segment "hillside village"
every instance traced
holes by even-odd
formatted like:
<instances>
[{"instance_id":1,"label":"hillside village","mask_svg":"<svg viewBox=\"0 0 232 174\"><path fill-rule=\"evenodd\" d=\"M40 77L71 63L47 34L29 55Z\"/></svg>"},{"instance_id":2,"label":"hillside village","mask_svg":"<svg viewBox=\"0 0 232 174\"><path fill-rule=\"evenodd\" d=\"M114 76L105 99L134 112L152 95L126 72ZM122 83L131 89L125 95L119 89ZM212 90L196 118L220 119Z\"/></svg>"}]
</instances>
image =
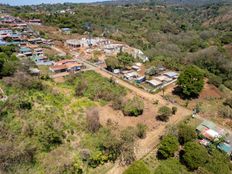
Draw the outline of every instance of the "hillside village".
<instances>
[{"instance_id":1,"label":"hillside village","mask_svg":"<svg viewBox=\"0 0 232 174\"><path fill-rule=\"evenodd\" d=\"M107 68L105 62L106 56L115 56L120 53L126 53L133 56L134 59L138 61L138 62L125 69L115 69L111 70L114 74L123 79L136 84L142 88L148 91L153 92L158 89L161 89L172 83L176 80L178 76L177 72L168 71L165 67L159 67L158 69L159 73L154 72L155 77L150 79L146 79L145 74L150 72L152 68L145 70L142 64L150 60L141 50L134 48L129 47L128 45L102 38L86 38L84 37L79 40L71 39L73 40L67 40L64 44L71 52L75 52L74 60L66 61L64 60L56 62L49 60L45 54L44 56L43 47L46 46L52 47L54 44L51 40L38 37L38 32L32 30L28 25L41 25L41 21L39 19L35 19L26 21L10 16L2 16L1 21L3 25L7 24L10 28L1 28L1 46L11 45L15 45L19 46L17 57L28 57L34 61L36 65L44 65L48 66L51 73L51 78L57 78L69 75L71 71L72 72L76 72L84 69L83 63L78 63L78 60L84 60L91 61L94 52L98 52L102 55L97 61L95 60L94 64L102 68ZM69 28L64 28L60 31L65 34L69 34ZM148 85L141 85L145 83L151 85L147 88ZM153 75L151 71L151 77Z\"/></svg>"},{"instance_id":2,"label":"hillside village","mask_svg":"<svg viewBox=\"0 0 232 174\"><path fill-rule=\"evenodd\" d=\"M187 164L185 156L181 156L187 145L193 143L191 147L207 149L208 160L203 161L207 164L212 158L215 148L220 154L220 158L224 160L225 164L231 163L232 155L232 133L229 118L217 118L219 114L226 114L216 111L213 102L217 103L217 108L224 107L232 108L230 98L224 100L225 94L212 84L208 83L210 79L204 75L198 74L202 78L203 86L197 97L190 98L179 94L180 80L183 76L184 69L173 68L158 59L155 64L151 64L151 59L142 49L136 48L125 42L102 36L92 36L90 30L79 36L72 33L73 28L65 27L54 28L62 39L55 39L48 36L52 33L46 33L44 22L39 18L24 19L2 11L0 15L0 48L5 49L12 48L18 60L17 65L22 69L14 71L12 80L10 75L1 75L0 91L1 111L3 117L14 112L5 110L9 108L20 108L18 115L20 122L24 119L21 114L25 112L30 116L30 111L37 112L36 125L40 123L40 119L44 117L38 114L46 114L47 110L51 115L57 114L56 120L49 120L47 124L52 124L55 128L50 142L55 145L51 148L40 139L35 151L45 148L44 153L33 155L33 159L41 162L42 169L46 173L53 171L57 173L65 173L66 169L61 169L53 164L48 167L50 158L53 163L58 163L59 159L70 168L78 173L100 173L105 170L110 174L122 173L129 174L134 172L133 165L149 166L149 170L154 171L162 170L162 166L166 160L174 160L177 166L183 171L193 172L200 171L202 166ZM16 91L21 90L29 82L34 83L27 92L18 98L19 106L15 106L10 103L15 100L11 95ZM69 9L59 10L55 13L62 15L64 14L75 15L75 10ZM3 167L7 168L9 163L14 160L5 161L5 156L0 154L3 159L0 165L0 174ZM118 149L114 151L114 146L110 143L112 137L121 139L116 145ZM20 129L15 122L9 125L16 133ZM35 130L35 136L42 132L41 136L47 136L43 130ZM25 126L21 129L32 135L30 128ZM66 157L74 160L76 164L68 164ZM173 153L169 148L176 143L176 149ZM187 138L179 132L182 128L185 132ZM186 161L181 163L175 161L180 158ZM27 161L29 152L25 152L25 161ZM27 170L31 172L40 171L40 169ZM55 153L54 158L49 156L49 153ZM39 110L44 101L44 109ZM64 131L62 135L58 135L60 130ZM130 135L133 129L137 133ZM98 133L102 137L97 141ZM26 69L27 74L21 74ZM189 71L185 74L193 75ZM15 171L17 167L9 170ZM48 130L53 126L48 125ZM87 129L89 133L83 133ZM72 152L68 152L69 146ZM228 92L228 97L232 94ZM112 138L112 142L117 140Z\"/></svg>"}]
</instances>

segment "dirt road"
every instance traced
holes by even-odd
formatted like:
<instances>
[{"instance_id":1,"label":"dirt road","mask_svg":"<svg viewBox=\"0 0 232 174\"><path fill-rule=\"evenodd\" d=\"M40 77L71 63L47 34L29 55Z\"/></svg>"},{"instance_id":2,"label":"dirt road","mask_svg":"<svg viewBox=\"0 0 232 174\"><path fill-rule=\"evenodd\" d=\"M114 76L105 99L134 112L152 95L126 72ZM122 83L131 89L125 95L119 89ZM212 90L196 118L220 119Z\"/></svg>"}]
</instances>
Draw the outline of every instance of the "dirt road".
<instances>
[{"instance_id":1,"label":"dirt road","mask_svg":"<svg viewBox=\"0 0 232 174\"><path fill-rule=\"evenodd\" d=\"M168 122L166 123L161 123L155 128L151 131L148 132L146 138L138 141L138 145L135 149L136 159L140 159L152 151L159 144L160 140L160 136L164 135L167 127L169 125L173 125L183 120L193 112L183 107L176 104L173 104L167 101L159 94L152 94L141 89L126 82L103 69L100 68L87 61L79 59L75 59L78 61L85 64L86 66L91 67L91 69L100 74L104 77L109 78L115 77L114 78L116 82L120 85L128 89L144 99L152 102L155 100L159 100L159 104L171 107L175 106L176 108L177 106L177 111L176 115L172 116ZM119 162L116 162L113 168L112 168L106 173L109 174L122 174L123 172L127 167L119 165ZM75 56L75 52L71 52L71 54Z\"/></svg>"},{"instance_id":2,"label":"dirt road","mask_svg":"<svg viewBox=\"0 0 232 174\"><path fill-rule=\"evenodd\" d=\"M51 50L52 49L60 53L60 54L65 56L66 54L66 52L59 48L55 46L51 46Z\"/></svg>"}]
</instances>

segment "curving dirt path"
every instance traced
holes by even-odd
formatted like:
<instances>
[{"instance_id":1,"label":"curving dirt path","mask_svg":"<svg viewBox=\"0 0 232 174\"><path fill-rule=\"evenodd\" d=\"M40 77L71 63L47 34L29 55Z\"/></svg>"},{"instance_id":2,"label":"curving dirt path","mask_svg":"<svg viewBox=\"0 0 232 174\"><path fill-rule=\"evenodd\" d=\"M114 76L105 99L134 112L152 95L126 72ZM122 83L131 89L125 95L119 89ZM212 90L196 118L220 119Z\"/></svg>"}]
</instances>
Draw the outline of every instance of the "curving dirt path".
<instances>
[{"instance_id":1,"label":"curving dirt path","mask_svg":"<svg viewBox=\"0 0 232 174\"><path fill-rule=\"evenodd\" d=\"M114 77L115 81L120 85L128 89L145 100L152 102L155 100L159 100L159 104L162 105L167 105L170 107L174 106L177 107L177 111L176 115L172 116L168 122L164 123L160 122L155 128L148 132L146 138L141 140L138 140L137 145L135 149L136 159L140 159L146 155L150 152L158 145L160 141L160 137L165 134L166 129L168 125L173 125L183 120L188 116L192 114L192 111L181 106L176 104L171 103L165 100L159 93L157 94L152 94L145 91L144 90L132 85L125 81L104 70L94 65L87 61L79 59L75 59L80 62L84 64L88 67L89 67L96 72L102 75L102 76L110 79L110 78ZM128 167L124 166L121 166L117 161L112 168L106 173L109 174L122 174L125 169ZM70 52L71 54L75 56L75 52Z\"/></svg>"},{"instance_id":2,"label":"curving dirt path","mask_svg":"<svg viewBox=\"0 0 232 174\"><path fill-rule=\"evenodd\" d=\"M159 93L157 94L153 94L149 93L126 82L115 76L114 77L115 81L120 85L128 89L133 92L137 95L141 97L145 100L152 102L155 100L159 100L159 104L163 105L167 105L170 107L174 106L177 107L177 111L176 115L171 117L169 121L166 123L161 123L155 127L152 131L148 132L146 138L138 141L137 147L135 149L136 159L140 159L146 155L150 152L159 144L160 140L160 136L164 135L166 130L166 126L171 125L177 124L179 122L183 120L193 112L183 107L176 104L173 104L165 100ZM81 62L88 65L89 66L96 72L107 78L112 78L112 74L111 74L104 70L91 64L91 63L77 59ZM109 174L122 174L123 172L127 167L125 166L120 166L119 162L116 162L114 166L106 173Z\"/></svg>"}]
</instances>

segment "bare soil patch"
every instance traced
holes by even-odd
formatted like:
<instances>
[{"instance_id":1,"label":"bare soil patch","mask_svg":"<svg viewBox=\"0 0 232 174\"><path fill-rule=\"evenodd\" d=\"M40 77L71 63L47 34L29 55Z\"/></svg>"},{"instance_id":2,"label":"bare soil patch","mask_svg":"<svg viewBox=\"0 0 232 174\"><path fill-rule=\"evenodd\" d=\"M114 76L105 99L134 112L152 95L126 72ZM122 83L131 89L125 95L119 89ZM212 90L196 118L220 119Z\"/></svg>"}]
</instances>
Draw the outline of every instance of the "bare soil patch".
<instances>
[{"instance_id":1,"label":"bare soil patch","mask_svg":"<svg viewBox=\"0 0 232 174\"><path fill-rule=\"evenodd\" d=\"M151 130L155 129L159 123L160 122L155 119L156 113L157 115L158 106L151 103L147 101L145 101L144 104L145 106L143 114L137 117L125 116L123 115L122 111L116 110L113 109L110 104L107 105L99 108L100 121L103 125L107 124L107 121L110 120L115 123L121 128L125 128L129 126L135 126L139 123L141 123L146 124L150 131Z\"/></svg>"},{"instance_id":2,"label":"bare soil patch","mask_svg":"<svg viewBox=\"0 0 232 174\"><path fill-rule=\"evenodd\" d=\"M200 94L199 97L199 99L205 99L209 97L220 98L222 97L222 94L218 88L217 88L213 85L206 83L205 82L204 88Z\"/></svg>"}]
</instances>

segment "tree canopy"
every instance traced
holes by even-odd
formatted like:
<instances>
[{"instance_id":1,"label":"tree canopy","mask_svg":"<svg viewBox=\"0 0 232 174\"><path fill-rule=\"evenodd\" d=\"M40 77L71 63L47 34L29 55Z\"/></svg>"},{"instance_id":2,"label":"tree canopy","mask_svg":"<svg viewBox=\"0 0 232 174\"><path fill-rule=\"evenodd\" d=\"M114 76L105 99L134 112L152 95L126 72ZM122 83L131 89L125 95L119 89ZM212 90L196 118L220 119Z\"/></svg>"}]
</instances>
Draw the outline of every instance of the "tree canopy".
<instances>
[{"instance_id":1,"label":"tree canopy","mask_svg":"<svg viewBox=\"0 0 232 174\"><path fill-rule=\"evenodd\" d=\"M199 95L203 88L204 84L204 75L200 69L195 66L188 66L180 75L178 78L178 79L177 83L182 90L183 94L188 97L195 96Z\"/></svg>"},{"instance_id":2,"label":"tree canopy","mask_svg":"<svg viewBox=\"0 0 232 174\"><path fill-rule=\"evenodd\" d=\"M209 156L208 157L208 153L206 149L206 148L199 144L195 142L189 142L185 144L184 148L184 152L183 159L186 165L189 169L194 170L201 166L203 166L205 165L207 161Z\"/></svg>"},{"instance_id":3,"label":"tree canopy","mask_svg":"<svg viewBox=\"0 0 232 174\"><path fill-rule=\"evenodd\" d=\"M158 157L166 159L175 155L173 154L178 150L179 146L178 140L175 136L171 135L166 135L168 136L165 136L162 140L160 144L160 146L158 150Z\"/></svg>"},{"instance_id":4,"label":"tree canopy","mask_svg":"<svg viewBox=\"0 0 232 174\"><path fill-rule=\"evenodd\" d=\"M192 141L196 139L196 133L194 129L193 127L192 129L192 127L185 124L181 124L178 128L178 137L180 144L184 144L190 141Z\"/></svg>"},{"instance_id":5,"label":"tree canopy","mask_svg":"<svg viewBox=\"0 0 232 174\"><path fill-rule=\"evenodd\" d=\"M151 173L147 166L146 165L143 161L137 161L133 163L123 174L149 174Z\"/></svg>"},{"instance_id":6,"label":"tree canopy","mask_svg":"<svg viewBox=\"0 0 232 174\"><path fill-rule=\"evenodd\" d=\"M169 159L168 159L164 161L162 161L160 165L156 168L154 174L188 174L186 167L181 164L177 159L171 158Z\"/></svg>"},{"instance_id":7,"label":"tree canopy","mask_svg":"<svg viewBox=\"0 0 232 174\"><path fill-rule=\"evenodd\" d=\"M0 47L0 52L1 50L0 57L0 77L8 76L13 75L16 70L17 65L18 63L18 59L14 54L14 47L10 46L2 46L4 47Z\"/></svg>"},{"instance_id":8,"label":"tree canopy","mask_svg":"<svg viewBox=\"0 0 232 174\"><path fill-rule=\"evenodd\" d=\"M223 153L222 153L216 149L212 151L210 155L210 159L209 157L207 164L206 162L205 168L210 172L211 172L215 174L227 174L231 173L231 167L232 167L229 161L228 156L227 156Z\"/></svg>"}]
</instances>

